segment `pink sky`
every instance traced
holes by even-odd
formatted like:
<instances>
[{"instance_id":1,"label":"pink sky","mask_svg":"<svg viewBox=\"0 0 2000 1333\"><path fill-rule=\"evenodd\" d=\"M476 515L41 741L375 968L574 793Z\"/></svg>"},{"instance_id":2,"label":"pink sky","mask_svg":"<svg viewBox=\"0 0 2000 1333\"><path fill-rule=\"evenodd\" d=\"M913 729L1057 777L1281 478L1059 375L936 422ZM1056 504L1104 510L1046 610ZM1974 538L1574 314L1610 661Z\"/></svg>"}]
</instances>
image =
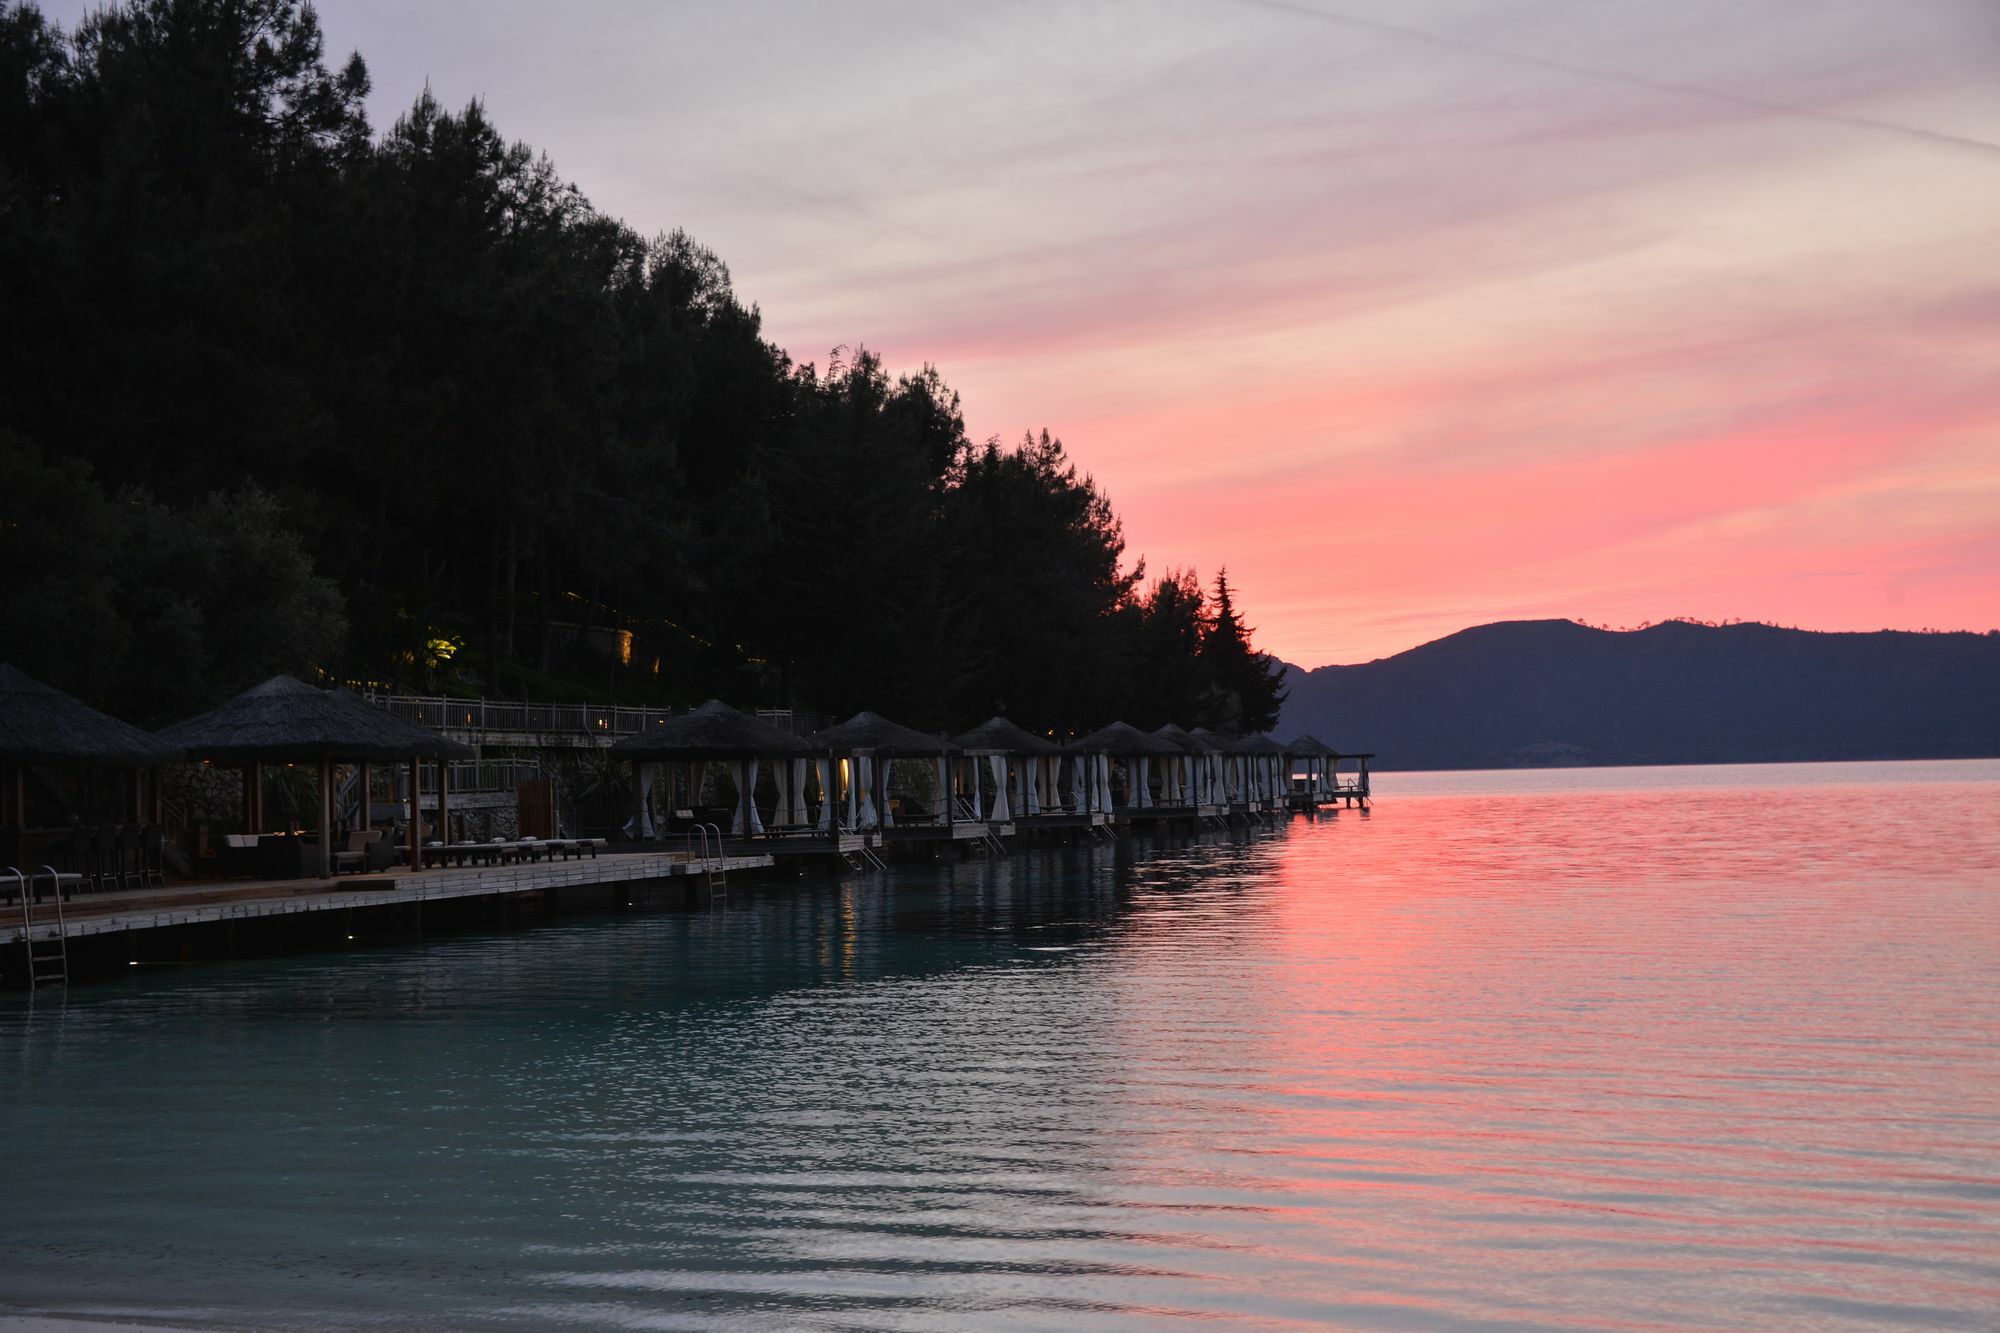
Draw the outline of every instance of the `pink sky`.
<instances>
[{"instance_id":1,"label":"pink sky","mask_svg":"<svg viewBox=\"0 0 2000 1333\"><path fill-rule=\"evenodd\" d=\"M661 6L344 0L321 6L332 46L362 49L375 75L374 119L385 126L427 80L448 104L483 95L502 129L547 151L598 205L646 233L682 226L721 253L774 339L804 361L862 342L902 369L933 361L961 393L974 437L1049 427L1110 493L1149 568L1228 566L1263 646L1300 665L1367 660L1491 619L1560 616L1623 626L1678 615L1839 629L2000 627L2000 11L1985 0L1385 0L983 5Z\"/></svg>"}]
</instances>

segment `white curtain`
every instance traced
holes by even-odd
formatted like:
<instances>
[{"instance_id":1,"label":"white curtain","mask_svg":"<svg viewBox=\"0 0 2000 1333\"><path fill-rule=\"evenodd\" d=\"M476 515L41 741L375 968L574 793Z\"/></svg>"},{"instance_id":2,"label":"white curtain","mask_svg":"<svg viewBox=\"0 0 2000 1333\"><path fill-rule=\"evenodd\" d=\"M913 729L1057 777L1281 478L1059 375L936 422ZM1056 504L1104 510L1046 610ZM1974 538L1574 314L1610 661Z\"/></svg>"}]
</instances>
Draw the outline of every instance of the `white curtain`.
<instances>
[{"instance_id":1,"label":"white curtain","mask_svg":"<svg viewBox=\"0 0 2000 1333\"><path fill-rule=\"evenodd\" d=\"M1107 753L1094 756L1098 785L1098 809L1108 814L1112 811L1111 760Z\"/></svg>"},{"instance_id":2,"label":"white curtain","mask_svg":"<svg viewBox=\"0 0 2000 1333\"><path fill-rule=\"evenodd\" d=\"M743 766L745 775L742 787L742 806L744 830L750 836L762 835L765 831L756 803L755 794L760 771L760 759L753 757Z\"/></svg>"},{"instance_id":3,"label":"white curtain","mask_svg":"<svg viewBox=\"0 0 2000 1333\"><path fill-rule=\"evenodd\" d=\"M888 797L893 774L894 759L885 758L877 761L875 776L879 789L880 825L885 828L894 826L894 815Z\"/></svg>"},{"instance_id":4,"label":"white curtain","mask_svg":"<svg viewBox=\"0 0 2000 1333\"><path fill-rule=\"evenodd\" d=\"M850 804L855 810L855 827L860 830L873 830L879 826L879 818L874 799L874 762L872 757L858 757L853 761L852 786L858 794L858 806L851 799Z\"/></svg>"},{"instance_id":5,"label":"white curtain","mask_svg":"<svg viewBox=\"0 0 2000 1333\"><path fill-rule=\"evenodd\" d=\"M1026 756L1022 762L1025 790L1025 813L1031 817L1041 814L1040 787L1040 761L1038 757Z\"/></svg>"},{"instance_id":6,"label":"white curtain","mask_svg":"<svg viewBox=\"0 0 2000 1333\"><path fill-rule=\"evenodd\" d=\"M1069 800L1072 813L1083 813L1087 807L1084 793L1084 756L1077 754L1066 755L1069 771Z\"/></svg>"},{"instance_id":7,"label":"white curtain","mask_svg":"<svg viewBox=\"0 0 2000 1333\"><path fill-rule=\"evenodd\" d=\"M984 766L979 758L975 756L968 759L972 777L972 808L975 819L985 819L985 807L983 787L983 772Z\"/></svg>"},{"instance_id":8,"label":"white curtain","mask_svg":"<svg viewBox=\"0 0 2000 1333\"><path fill-rule=\"evenodd\" d=\"M1008 764L1005 755L992 755L987 758L995 789L993 804L989 817L994 823L1008 823L1012 818L1008 796Z\"/></svg>"},{"instance_id":9,"label":"white curtain","mask_svg":"<svg viewBox=\"0 0 2000 1333\"><path fill-rule=\"evenodd\" d=\"M820 793L820 811L816 826L818 832L829 833L833 832L836 804L836 795L833 783L833 761L829 758L817 758L814 762Z\"/></svg>"},{"instance_id":10,"label":"white curtain","mask_svg":"<svg viewBox=\"0 0 2000 1333\"><path fill-rule=\"evenodd\" d=\"M1150 761L1148 757L1141 755L1128 760L1128 774L1133 774L1133 792L1130 798L1131 804L1138 808L1147 808L1153 804L1150 793Z\"/></svg>"},{"instance_id":11,"label":"white curtain","mask_svg":"<svg viewBox=\"0 0 2000 1333\"><path fill-rule=\"evenodd\" d=\"M807 822L806 787L807 760L799 759L784 761L790 773L790 777L784 822L795 827L803 825Z\"/></svg>"},{"instance_id":12,"label":"white curtain","mask_svg":"<svg viewBox=\"0 0 2000 1333\"><path fill-rule=\"evenodd\" d=\"M651 809L651 793L659 772L659 763L642 761L638 766L637 779L638 813L636 822L638 835L641 839L650 840L656 836Z\"/></svg>"}]
</instances>

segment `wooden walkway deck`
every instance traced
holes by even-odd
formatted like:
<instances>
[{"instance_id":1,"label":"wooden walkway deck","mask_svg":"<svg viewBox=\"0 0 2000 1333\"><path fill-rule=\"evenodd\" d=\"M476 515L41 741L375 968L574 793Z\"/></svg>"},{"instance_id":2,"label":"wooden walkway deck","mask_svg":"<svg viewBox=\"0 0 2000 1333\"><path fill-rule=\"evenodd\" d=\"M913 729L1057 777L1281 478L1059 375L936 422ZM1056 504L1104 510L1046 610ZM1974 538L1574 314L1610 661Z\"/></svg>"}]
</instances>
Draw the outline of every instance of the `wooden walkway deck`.
<instances>
[{"instance_id":1,"label":"wooden walkway deck","mask_svg":"<svg viewBox=\"0 0 2000 1333\"><path fill-rule=\"evenodd\" d=\"M455 899L532 893L578 885L606 885L704 874L699 857L691 864L684 852L610 853L592 858L510 865L410 870L406 867L372 874L345 875L332 879L190 883L73 898L64 904L64 933L71 939L129 931ZM58 933L54 903L45 901L34 906L31 939L55 939ZM23 944L17 906L0 905L0 947ZM724 856L716 867L726 872L767 868L774 863L769 855Z\"/></svg>"}]
</instances>

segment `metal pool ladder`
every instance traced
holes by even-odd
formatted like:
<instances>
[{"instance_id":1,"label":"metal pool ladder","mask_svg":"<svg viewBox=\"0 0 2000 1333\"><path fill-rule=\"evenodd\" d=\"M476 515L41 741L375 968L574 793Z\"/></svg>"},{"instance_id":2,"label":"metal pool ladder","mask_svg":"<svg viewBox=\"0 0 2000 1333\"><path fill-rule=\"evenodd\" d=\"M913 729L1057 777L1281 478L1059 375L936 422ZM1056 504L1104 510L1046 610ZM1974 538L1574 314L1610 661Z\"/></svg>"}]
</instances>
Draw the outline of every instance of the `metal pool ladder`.
<instances>
[{"instance_id":1,"label":"metal pool ladder","mask_svg":"<svg viewBox=\"0 0 2000 1333\"><path fill-rule=\"evenodd\" d=\"M21 938L27 952L29 992L52 987L67 987L68 972L67 963L66 925L63 908L61 876L53 867L45 865L31 876L26 876L16 867L9 866L0 871L0 881L12 877L19 898L21 919ZM55 906L56 934L53 940L37 941L33 936L32 905L35 885L40 882L45 873L52 887Z\"/></svg>"},{"instance_id":2,"label":"metal pool ladder","mask_svg":"<svg viewBox=\"0 0 2000 1333\"><path fill-rule=\"evenodd\" d=\"M712 823L697 823L690 827L686 835L688 862L693 865L698 853L702 872L711 886L726 882L726 862L723 856L723 837L719 826Z\"/></svg>"}]
</instances>

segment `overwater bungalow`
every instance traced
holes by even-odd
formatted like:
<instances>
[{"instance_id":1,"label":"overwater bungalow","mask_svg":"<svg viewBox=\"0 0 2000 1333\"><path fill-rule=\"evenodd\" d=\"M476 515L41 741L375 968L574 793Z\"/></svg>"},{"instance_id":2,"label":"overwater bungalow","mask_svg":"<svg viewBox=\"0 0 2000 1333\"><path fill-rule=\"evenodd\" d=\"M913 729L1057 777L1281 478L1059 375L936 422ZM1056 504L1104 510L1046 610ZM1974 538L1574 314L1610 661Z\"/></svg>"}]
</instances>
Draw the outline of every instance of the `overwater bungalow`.
<instances>
[{"instance_id":1,"label":"overwater bungalow","mask_svg":"<svg viewBox=\"0 0 2000 1333\"><path fill-rule=\"evenodd\" d=\"M1329 761L1336 758L1336 752L1309 734L1302 734L1282 744L1289 761L1285 770L1286 790L1294 805L1306 809L1317 808L1331 784Z\"/></svg>"},{"instance_id":2,"label":"overwater bungalow","mask_svg":"<svg viewBox=\"0 0 2000 1333\"><path fill-rule=\"evenodd\" d=\"M1189 736L1208 748L1209 758L1206 775L1206 789L1202 794L1202 803L1226 814L1230 806L1238 800L1241 788L1241 756L1236 747L1236 738L1224 735L1206 727L1197 727L1190 730Z\"/></svg>"},{"instance_id":3,"label":"overwater bungalow","mask_svg":"<svg viewBox=\"0 0 2000 1333\"><path fill-rule=\"evenodd\" d=\"M1211 820L1219 818L1225 811L1213 795L1218 781L1215 770L1219 767L1222 756L1221 747L1206 734L1198 735L1169 722L1152 734L1178 747L1181 753L1165 763L1160 801L1192 819Z\"/></svg>"},{"instance_id":4,"label":"overwater bungalow","mask_svg":"<svg viewBox=\"0 0 2000 1333\"><path fill-rule=\"evenodd\" d=\"M427 761L437 764L436 841L449 842L449 760L474 757L472 748L421 725L373 707L343 689L320 690L288 676L277 676L198 716L164 729L156 738L189 760L241 766L243 777L243 830L218 852L218 871L268 879L315 875L330 878L340 858L359 858L355 868L384 869L393 859L393 844L372 828L371 765L408 765L405 849L411 869L423 868L423 815L420 806L421 766ZM318 768L316 828L269 831L264 804L264 767L311 762ZM360 798L351 845L337 851L336 766L354 765Z\"/></svg>"},{"instance_id":5,"label":"overwater bungalow","mask_svg":"<svg viewBox=\"0 0 2000 1333\"><path fill-rule=\"evenodd\" d=\"M1238 817L1254 817L1269 811L1278 784L1276 774L1282 763L1282 748L1265 737L1240 737L1226 736L1206 728L1195 728L1189 735L1211 749L1215 756L1213 798L1211 803L1221 812Z\"/></svg>"},{"instance_id":6,"label":"overwater bungalow","mask_svg":"<svg viewBox=\"0 0 2000 1333\"><path fill-rule=\"evenodd\" d=\"M1238 752L1245 761L1245 792L1247 813L1259 818L1279 812L1284 808L1286 753L1283 747L1266 735L1259 734L1242 738L1237 744Z\"/></svg>"},{"instance_id":7,"label":"overwater bungalow","mask_svg":"<svg viewBox=\"0 0 2000 1333\"><path fill-rule=\"evenodd\" d=\"M1182 747L1117 720L1071 743L1080 752L1099 756L1101 806L1127 819L1154 819L1155 802L1151 793L1155 766L1162 760L1183 755Z\"/></svg>"},{"instance_id":8,"label":"overwater bungalow","mask_svg":"<svg viewBox=\"0 0 2000 1333\"><path fill-rule=\"evenodd\" d=\"M98 711L7 664L0 664L0 837L0 867L15 867L29 877L49 866L64 888L107 889L157 884L164 878L164 843L160 820L159 768L180 758L176 750L140 729ZM0 896L12 896L20 887L10 878L0 884Z\"/></svg>"},{"instance_id":9,"label":"overwater bungalow","mask_svg":"<svg viewBox=\"0 0 2000 1333\"><path fill-rule=\"evenodd\" d=\"M1067 790L1065 799L1068 807L1086 816L1085 822L1092 827L1108 827L1112 816L1109 754L1086 745L1091 736L1069 738L1062 746L1063 758L1062 771Z\"/></svg>"},{"instance_id":10,"label":"overwater bungalow","mask_svg":"<svg viewBox=\"0 0 2000 1333\"><path fill-rule=\"evenodd\" d=\"M953 807L950 762L960 751L951 741L906 727L866 710L841 723L816 732L806 739L814 752L821 790L830 797L822 802L817 827L823 834L841 830L884 836L901 832L898 842L986 836L983 825L961 835L955 831L958 821Z\"/></svg>"},{"instance_id":11,"label":"overwater bungalow","mask_svg":"<svg viewBox=\"0 0 2000 1333\"><path fill-rule=\"evenodd\" d=\"M739 838L809 830L806 758L815 751L804 739L713 698L685 715L665 718L609 747L609 754L634 763L638 811L631 829L640 840L652 840L660 832L654 820L654 789L669 765L668 809L687 811L690 821L701 806L705 778L713 765L726 765L735 786L726 831ZM776 795L767 822L757 802L757 789L766 765Z\"/></svg>"},{"instance_id":12,"label":"overwater bungalow","mask_svg":"<svg viewBox=\"0 0 2000 1333\"><path fill-rule=\"evenodd\" d=\"M1105 812L1091 809L1090 757L1024 730L1003 717L995 717L954 738L965 756L957 768L956 794L971 817L986 821L997 833L1026 829L1093 825L1105 823Z\"/></svg>"}]
</instances>

